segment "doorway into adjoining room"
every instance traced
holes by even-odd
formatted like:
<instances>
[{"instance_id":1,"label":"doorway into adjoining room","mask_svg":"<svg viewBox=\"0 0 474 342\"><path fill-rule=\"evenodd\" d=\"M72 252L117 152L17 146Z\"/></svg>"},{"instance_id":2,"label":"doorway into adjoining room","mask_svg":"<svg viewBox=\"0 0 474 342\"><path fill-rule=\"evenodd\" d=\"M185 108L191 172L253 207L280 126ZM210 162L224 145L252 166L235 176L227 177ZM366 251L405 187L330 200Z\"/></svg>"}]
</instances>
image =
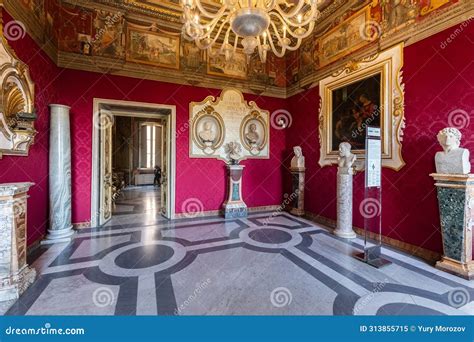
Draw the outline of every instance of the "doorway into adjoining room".
<instances>
[{"instance_id":1,"label":"doorway into adjoining room","mask_svg":"<svg viewBox=\"0 0 474 342\"><path fill-rule=\"evenodd\" d=\"M92 218L92 226L101 226L109 222L113 224L131 220L144 222L153 221L162 218L170 219L174 217L175 138L173 133L175 125L175 106L157 105L108 100L96 100L95 104L93 149L94 153L93 163Z\"/></svg>"},{"instance_id":2,"label":"doorway into adjoining room","mask_svg":"<svg viewBox=\"0 0 474 342\"><path fill-rule=\"evenodd\" d=\"M112 199L113 205L112 216L142 214L153 220L155 213L164 211L161 192L165 181L162 170L164 164L162 159L166 156L163 129L166 125L166 119L129 116L116 116L112 132Z\"/></svg>"}]
</instances>

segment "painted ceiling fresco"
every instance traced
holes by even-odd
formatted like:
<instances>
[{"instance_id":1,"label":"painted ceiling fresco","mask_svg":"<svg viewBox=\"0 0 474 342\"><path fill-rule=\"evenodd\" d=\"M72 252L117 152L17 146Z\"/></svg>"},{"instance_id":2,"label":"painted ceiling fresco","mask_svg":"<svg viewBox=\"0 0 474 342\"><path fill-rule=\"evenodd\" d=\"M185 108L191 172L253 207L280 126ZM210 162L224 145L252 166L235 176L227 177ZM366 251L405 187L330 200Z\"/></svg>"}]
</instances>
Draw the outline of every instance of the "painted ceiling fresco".
<instances>
[{"instance_id":1,"label":"painted ceiling fresco","mask_svg":"<svg viewBox=\"0 0 474 342\"><path fill-rule=\"evenodd\" d=\"M266 63L262 64L256 56L248 64L243 53L237 53L232 61L225 61L224 56L210 57L192 43L181 38L179 27L180 8L178 0L122 0L118 1L106 0L85 1L51 0L19 0L25 10L38 19L44 29L45 36L50 37L59 51L69 54L81 55L85 58L93 58L97 57L123 60L124 63L135 63L151 68L179 70L181 72L192 72L212 77L238 79L285 88L317 70L332 64L332 63L372 44L377 44L378 39L392 35L415 23L421 22L427 17L456 3L461 0L404 0L400 1L388 0L357 0L349 1L325 0L321 2L320 9L322 14L321 23L310 38L305 40L299 50L288 54L283 58L277 58L270 53ZM344 14L331 14L344 7ZM211 5L220 1L207 1Z\"/></svg>"}]
</instances>

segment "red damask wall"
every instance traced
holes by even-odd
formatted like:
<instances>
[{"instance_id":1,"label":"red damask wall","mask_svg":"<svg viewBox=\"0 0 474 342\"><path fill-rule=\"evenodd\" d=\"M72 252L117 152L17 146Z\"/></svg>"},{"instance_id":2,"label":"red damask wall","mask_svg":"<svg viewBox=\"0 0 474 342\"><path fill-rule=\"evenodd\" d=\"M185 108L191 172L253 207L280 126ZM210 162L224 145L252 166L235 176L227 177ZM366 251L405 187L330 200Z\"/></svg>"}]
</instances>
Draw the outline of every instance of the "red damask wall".
<instances>
[{"instance_id":1,"label":"red damask wall","mask_svg":"<svg viewBox=\"0 0 474 342\"><path fill-rule=\"evenodd\" d=\"M406 47L403 72L405 87L405 105L406 127L404 134L402 154L407 164L399 172L383 169L383 235L441 253L442 246L436 194L433 179L428 175L434 171L434 155L440 148L436 139L437 131L449 125L458 126L463 134L463 146L474 151L474 23L458 26L440 33L413 45ZM318 125L319 89L313 88L290 98L289 107L294 121L287 134L287 152L293 145L301 145L306 158L306 211L336 220L336 166L320 168L318 164L319 156ZM354 226L363 227L363 219L359 211L359 205L363 199L364 173L359 173L354 180ZM470 156L474 162L474 155ZM448 36L452 41L448 42Z\"/></svg>"},{"instance_id":2,"label":"red damask wall","mask_svg":"<svg viewBox=\"0 0 474 342\"><path fill-rule=\"evenodd\" d=\"M159 82L73 70L65 70L61 73L58 83L60 103L71 106L72 146L72 155L73 223L90 221L91 191L93 98L101 98L175 105L177 110L177 125L176 190L176 213L183 212L183 202L189 198L197 198L203 205L203 210L215 210L220 208L225 198L226 188L225 163L221 161L211 159L189 158L189 132L187 128L189 117L189 102L194 101L201 101L209 95L218 96L221 91ZM277 205L281 204L283 184L281 164L286 144L284 131L271 129L271 158L266 160L251 160L245 161L243 196L248 206L253 207L258 206ZM259 107L271 111L286 108L286 101L274 98L245 95L246 101L255 101Z\"/></svg>"},{"instance_id":3,"label":"red damask wall","mask_svg":"<svg viewBox=\"0 0 474 342\"><path fill-rule=\"evenodd\" d=\"M45 232L47 228L48 212L48 160L49 132L49 104L56 102L56 82L60 71L51 60L29 36L25 36L9 43L21 60L29 65L31 77L35 84L35 106L38 116L35 126L38 132L34 144L31 148L28 157L15 157L5 156L0 161L0 183L17 182L32 182L36 184L29 191L30 197L28 201L28 242L30 243L39 239ZM13 19L7 13L3 11L4 25Z\"/></svg>"},{"instance_id":4,"label":"red damask wall","mask_svg":"<svg viewBox=\"0 0 474 342\"><path fill-rule=\"evenodd\" d=\"M383 223L384 235L435 251L441 251L441 238L435 189L429 174L434 171L434 155L439 149L436 139L438 130L450 124L463 125L463 145L474 151L474 85L474 64L471 51L474 47L474 25L463 26L461 34L458 26L424 40L405 49L404 77L406 97L406 125L402 152L407 165L399 172L383 169ZM38 114L36 125L39 133L28 157L4 157L0 162L0 182L32 181L36 184L30 192L28 219L28 243L38 240L45 232L48 224L48 142L49 126L48 103L63 103L71 106L73 162L73 223L90 221L90 208L92 149L92 112L93 97L177 105L177 130L187 127L189 101L200 101L209 95L218 96L219 90L177 85L117 76L58 68L27 35L18 40L10 42L20 59L28 63L36 88L35 104ZM278 109L288 109L292 115L292 126L286 130L271 129L271 159L245 161L244 198L249 206L275 205L280 203L289 178L288 170L282 165L288 165L293 145L302 145L307 165L306 210L332 219L336 219L336 167L319 168L318 164L319 154L317 109L319 105L318 88L313 88L286 100L247 95L245 99L255 101L259 106L272 112ZM210 159L193 159L188 156L189 137L187 129L177 135L177 169L176 212L183 212L182 203L190 197L202 201L204 210L218 210L225 198L226 188L224 162ZM354 222L355 226L363 226L363 221L357 209L363 197L363 173L355 177ZM457 121L449 123L450 113L468 113L466 122ZM4 12L4 23L11 21L10 17Z\"/></svg>"}]
</instances>

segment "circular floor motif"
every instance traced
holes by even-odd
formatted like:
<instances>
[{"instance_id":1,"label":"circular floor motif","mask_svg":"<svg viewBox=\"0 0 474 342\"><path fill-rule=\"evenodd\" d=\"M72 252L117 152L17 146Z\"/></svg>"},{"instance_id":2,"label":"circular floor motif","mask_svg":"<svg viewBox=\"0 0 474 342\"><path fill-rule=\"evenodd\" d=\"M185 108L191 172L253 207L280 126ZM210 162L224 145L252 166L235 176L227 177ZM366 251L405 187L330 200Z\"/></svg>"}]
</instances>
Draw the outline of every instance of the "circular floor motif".
<instances>
[{"instance_id":1,"label":"circular floor motif","mask_svg":"<svg viewBox=\"0 0 474 342\"><path fill-rule=\"evenodd\" d=\"M265 243L269 243L278 244L287 242L292 239L292 235L284 231L276 230L278 229L264 228L266 229L261 229L250 232L248 235L250 238L258 242Z\"/></svg>"},{"instance_id":2,"label":"circular floor motif","mask_svg":"<svg viewBox=\"0 0 474 342\"><path fill-rule=\"evenodd\" d=\"M171 241L155 241L153 242L141 242L128 245L117 249L109 253L102 259L98 265L101 271L107 274L117 276L136 276L145 275L165 270L177 264L185 258L186 254L186 249L179 243Z\"/></svg>"},{"instance_id":3,"label":"circular floor motif","mask_svg":"<svg viewBox=\"0 0 474 342\"><path fill-rule=\"evenodd\" d=\"M115 264L122 268L133 269L148 268L162 263L168 260L173 256L174 252L173 248L168 246L160 245L148 245L136 247L132 249L128 250L117 256L115 260Z\"/></svg>"},{"instance_id":4,"label":"circular floor motif","mask_svg":"<svg viewBox=\"0 0 474 342\"><path fill-rule=\"evenodd\" d=\"M283 249L293 247L301 243L303 239L300 234L289 229L277 227L256 227L244 229L238 234L242 241L250 245L267 249Z\"/></svg>"}]
</instances>

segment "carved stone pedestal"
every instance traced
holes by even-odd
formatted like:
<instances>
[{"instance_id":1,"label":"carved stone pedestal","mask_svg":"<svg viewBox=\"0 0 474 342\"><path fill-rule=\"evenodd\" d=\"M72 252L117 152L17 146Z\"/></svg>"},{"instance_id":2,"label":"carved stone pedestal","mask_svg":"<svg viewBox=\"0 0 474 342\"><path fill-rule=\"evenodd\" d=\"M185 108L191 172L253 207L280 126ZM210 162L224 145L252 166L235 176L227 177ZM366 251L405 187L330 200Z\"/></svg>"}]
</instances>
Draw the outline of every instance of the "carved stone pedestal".
<instances>
[{"instance_id":1,"label":"carved stone pedestal","mask_svg":"<svg viewBox=\"0 0 474 342\"><path fill-rule=\"evenodd\" d=\"M291 194L292 199L290 213L297 216L304 216L305 213L304 208L304 200L305 178L305 167L291 167L292 187L292 196Z\"/></svg>"},{"instance_id":2,"label":"carved stone pedestal","mask_svg":"<svg viewBox=\"0 0 474 342\"><path fill-rule=\"evenodd\" d=\"M437 191L440 215L440 219L443 241L443 255L441 260L436 263L437 268L467 279L474 279L474 264L472 260L472 230L474 223L474 175L440 174L430 174L436 182Z\"/></svg>"},{"instance_id":3,"label":"carved stone pedestal","mask_svg":"<svg viewBox=\"0 0 474 342\"><path fill-rule=\"evenodd\" d=\"M336 235L343 238L355 238L356 234L353 230L352 222L353 216L353 173L351 168L343 167L338 167L337 182L337 226L333 233Z\"/></svg>"},{"instance_id":4,"label":"carved stone pedestal","mask_svg":"<svg viewBox=\"0 0 474 342\"><path fill-rule=\"evenodd\" d=\"M0 314L5 312L33 282L36 276L35 270L28 267L26 259L27 255L26 235L27 233L27 193L32 183L12 183L8 184L0 184Z\"/></svg>"},{"instance_id":5,"label":"carved stone pedestal","mask_svg":"<svg viewBox=\"0 0 474 342\"><path fill-rule=\"evenodd\" d=\"M247 217L248 213L247 206L242 199L242 177L244 166L240 165L228 165L227 167L229 174L229 178L228 199L224 202L223 207L224 211L224 215L226 219L231 218L243 217Z\"/></svg>"}]
</instances>

